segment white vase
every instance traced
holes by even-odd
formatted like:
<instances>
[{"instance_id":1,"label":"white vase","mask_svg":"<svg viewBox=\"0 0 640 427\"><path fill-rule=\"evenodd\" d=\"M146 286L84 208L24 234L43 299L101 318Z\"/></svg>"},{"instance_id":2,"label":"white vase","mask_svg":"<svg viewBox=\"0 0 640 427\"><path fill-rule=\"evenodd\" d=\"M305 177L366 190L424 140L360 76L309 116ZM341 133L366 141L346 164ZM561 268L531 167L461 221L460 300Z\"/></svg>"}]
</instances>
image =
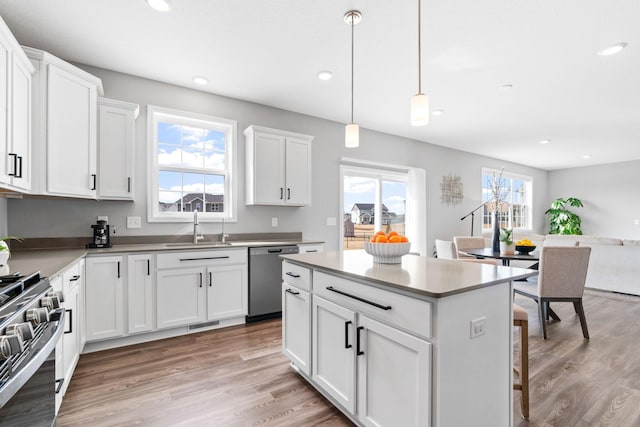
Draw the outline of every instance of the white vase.
<instances>
[{"instance_id":1,"label":"white vase","mask_svg":"<svg viewBox=\"0 0 640 427\"><path fill-rule=\"evenodd\" d=\"M514 254L515 252L515 243L510 243L512 244L508 245L504 242L501 241L500 244L500 252L506 254Z\"/></svg>"}]
</instances>

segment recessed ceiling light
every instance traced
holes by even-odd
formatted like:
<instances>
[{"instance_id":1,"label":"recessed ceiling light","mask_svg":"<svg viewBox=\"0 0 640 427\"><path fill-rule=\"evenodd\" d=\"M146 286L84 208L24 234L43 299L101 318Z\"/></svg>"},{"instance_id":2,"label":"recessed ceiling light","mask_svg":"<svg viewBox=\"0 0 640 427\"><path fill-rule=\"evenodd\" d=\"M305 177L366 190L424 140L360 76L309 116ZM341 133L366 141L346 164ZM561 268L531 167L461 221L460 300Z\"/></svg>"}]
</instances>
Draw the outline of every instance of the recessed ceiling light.
<instances>
[{"instance_id":1,"label":"recessed ceiling light","mask_svg":"<svg viewBox=\"0 0 640 427\"><path fill-rule=\"evenodd\" d=\"M432 113L433 116L439 116L443 114L444 112L444 110L442 109L435 109L437 110L433 110Z\"/></svg>"},{"instance_id":2,"label":"recessed ceiling light","mask_svg":"<svg viewBox=\"0 0 640 427\"><path fill-rule=\"evenodd\" d=\"M625 42L621 42L610 46L598 52L598 55L605 56L613 55L620 52L621 51L629 44Z\"/></svg>"},{"instance_id":3,"label":"recessed ceiling light","mask_svg":"<svg viewBox=\"0 0 640 427\"><path fill-rule=\"evenodd\" d=\"M583 159L588 159L592 158L592 155L588 154L586 155L585 156L584 154Z\"/></svg>"},{"instance_id":4,"label":"recessed ceiling light","mask_svg":"<svg viewBox=\"0 0 640 427\"><path fill-rule=\"evenodd\" d=\"M321 80L328 80L332 78L332 72L327 70L323 70L325 71L320 71L318 74L318 78Z\"/></svg>"},{"instance_id":5,"label":"recessed ceiling light","mask_svg":"<svg viewBox=\"0 0 640 427\"><path fill-rule=\"evenodd\" d=\"M208 79L202 76L195 76L194 75L193 80L196 84L202 85L206 85L208 83Z\"/></svg>"},{"instance_id":6,"label":"recessed ceiling light","mask_svg":"<svg viewBox=\"0 0 640 427\"><path fill-rule=\"evenodd\" d=\"M508 91L512 89L513 89L513 85L509 84L506 84L499 87L500 92L501 91Z\"/></svg>"},{"instance_id":7,"label":"recessed ceiling light","mask_svg":"<svg viewBox=\"0 0 640 427\"><path fill-rule=\"evenodd\" d=\"M169 0L146 0L147 4L152 8L157 11L164 12L171 10L171 4Z\"/></svg>"},{"instance_id":8,"label":"recessed ceiling light","mask_svg":"<svg viewBox=\"0 0 640 427\"><path fill-rule=\"evenodd\" d=\"M542 139L544 140L540 140L539 143L542 144L547 144L551 142L551 140L549 139Z\"/></svg>"}]
</instances>

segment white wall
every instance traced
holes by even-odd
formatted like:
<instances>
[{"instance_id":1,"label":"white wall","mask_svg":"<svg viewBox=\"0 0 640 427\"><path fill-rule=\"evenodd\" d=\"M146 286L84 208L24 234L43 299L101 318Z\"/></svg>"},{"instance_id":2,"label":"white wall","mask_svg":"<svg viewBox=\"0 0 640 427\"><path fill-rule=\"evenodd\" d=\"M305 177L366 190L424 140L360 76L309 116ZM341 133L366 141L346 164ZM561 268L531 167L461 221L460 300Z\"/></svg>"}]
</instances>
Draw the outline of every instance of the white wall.
<instances>
[{"instance_id":1,"label":"white wall","mask_svg":"<svg viewBox=\"0 0 640 427\"><path fill-rule=\"evenodd\" d=\"M461 223L460 218L481 203L481 167L503 168L509 172L524 174L534 177L534 231L538 232L543 225L547 194L547 172L369 130L361 129L361 148L347 150L344 146L344 124L320 119L249 102L219 96L101 69L80 65L86 70L102 78L106 97L140 104L140 114L136 126L136 140L135 202L125 202L55 199L28 199L8 201L9 232L13 235L24 237L62 237L91 236L90 224L95 223L97 215L108 215L110 224L122 235L190 234L192 229L191 224L163 224L146 222L146 121L148 104L228 118L238 121L239 189L238 223L225 225L225 232L234 233L284 231L302 231L305 238L325 240L330 251L338 248L339 228L326 226L327 217L337 217L339 226L343 220L339 208L339 161L342 156L423 168L427 172L427 248L432 248L435 237L450 239L453 235L468 234L470 230L470 218ZM312 144L312 206L299 208L244 206L244 136L241 132L252 123L316 136ZM462 204L455 206L442 206L440 199L440 186L443 175L455 174L462 177L465 197ZM125 229L126 216L142 216L142 229ZM216 223L203 223L201 229L204 234L220 233L220 225ZM271 217L279 217L279 227L271 228ZM481 216L476 214L476 235L481 228Z\"/></svg>"},{"instance_id":2,"label":"white wall","mask_svg":"<svg viewBox=\"0 0 640 427\"><path fill-rule=\"evenodd\" d=\"M582 234L631 239L640 239L640 225L634 225L634 221L640 218L640 160L596 166L568 169L549 172L548 205L553 200L560 197L576 197L584 203L584 208L569 208L574 212L582 217ZM549 231L547 226L544 231Z\"/></svg>"}]
</instances>

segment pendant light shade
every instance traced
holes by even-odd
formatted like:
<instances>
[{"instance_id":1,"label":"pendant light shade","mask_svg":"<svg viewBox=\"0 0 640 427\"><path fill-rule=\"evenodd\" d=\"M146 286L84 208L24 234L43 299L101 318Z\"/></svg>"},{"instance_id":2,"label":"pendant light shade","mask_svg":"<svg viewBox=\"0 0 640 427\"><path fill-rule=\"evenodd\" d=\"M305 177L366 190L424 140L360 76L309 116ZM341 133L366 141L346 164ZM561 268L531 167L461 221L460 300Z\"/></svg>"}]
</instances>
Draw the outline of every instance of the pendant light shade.
<instances>
[{"instance_id":1,"label":"pendant light shade","mask_svg":"<svg viewBox=\"0 0 640 427\"><path fill-rule=\"evenodd\" d=\"M411 99L411 126L426 126L429 122L429 100L427 95L421 93L414 95Z\"/></svg>"},{"instance_id":2,"label":"pendant light shade","mask_svg":"<svg viewBox=\"0 0 640 427\"><path fill-rule=\"evenodd\" d=\"M353 10L348 12L344 16L344 22L351 26L351 122L345 126L345 147L350 148L354 148L359 146L359 126L355 123L353 118L354 114L354 26L360 22L362 18L361 13L358 11Z\"/></svg>"},{"instance_id":3,"label":"pendant light shade","mask_svg":"<svg viewBox=\"0 0 640 427\"><path fill-rule=\"evenodd\" d=\"M418 92L411 100L411 126L426 126L429 122L429 101L427 95L422 93L421 80L422 69L421 68L421 0L418 0Z\"/></svg>"},{"instance_id":4,"label":"pendant light shade","mask_svg":"<svg viewBox=\"0 0 640 427\"><path fill-rule=\"evenodd\" d=\"M356 123L351 123L346 125L345 130L345 147L350 148L354 148L359 146L359 127Z\"/></svg>"}]
</instances>

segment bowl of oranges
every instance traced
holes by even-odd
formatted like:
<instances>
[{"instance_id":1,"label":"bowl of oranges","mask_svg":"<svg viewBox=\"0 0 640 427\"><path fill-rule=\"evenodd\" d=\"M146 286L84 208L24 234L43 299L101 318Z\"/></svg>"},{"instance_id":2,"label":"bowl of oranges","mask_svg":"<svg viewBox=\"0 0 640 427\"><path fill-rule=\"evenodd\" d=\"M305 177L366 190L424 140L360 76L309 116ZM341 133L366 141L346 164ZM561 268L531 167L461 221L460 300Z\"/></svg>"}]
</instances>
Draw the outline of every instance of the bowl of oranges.
<instances>
[{"instance_id":1,"label":"bowl of oranges","mask_svg":"<svg viewBox=\"0 0 640 427\"><path fill-rule=\"evenodd\" d=\"M516 251L522 254L527 254L531 252L536 249L536 246L528 239L521 239L516 242L516 246L515 247Z\"/></svg>"},{"instance_id":2,"label":"bowl of oranges","mask_svg":"<svg viewBox=\"0 0 640 427\"><path fill-rule=\"evenodd\" d=\"M406 236L399 235L396 231L391 231L388 233L379 230L370 240L369 242L365 242L364 248L367 253L373 256L374 263L395 264L401 263L402 257L410 252L411 243Z\"/></svg>"}]
</instances>

